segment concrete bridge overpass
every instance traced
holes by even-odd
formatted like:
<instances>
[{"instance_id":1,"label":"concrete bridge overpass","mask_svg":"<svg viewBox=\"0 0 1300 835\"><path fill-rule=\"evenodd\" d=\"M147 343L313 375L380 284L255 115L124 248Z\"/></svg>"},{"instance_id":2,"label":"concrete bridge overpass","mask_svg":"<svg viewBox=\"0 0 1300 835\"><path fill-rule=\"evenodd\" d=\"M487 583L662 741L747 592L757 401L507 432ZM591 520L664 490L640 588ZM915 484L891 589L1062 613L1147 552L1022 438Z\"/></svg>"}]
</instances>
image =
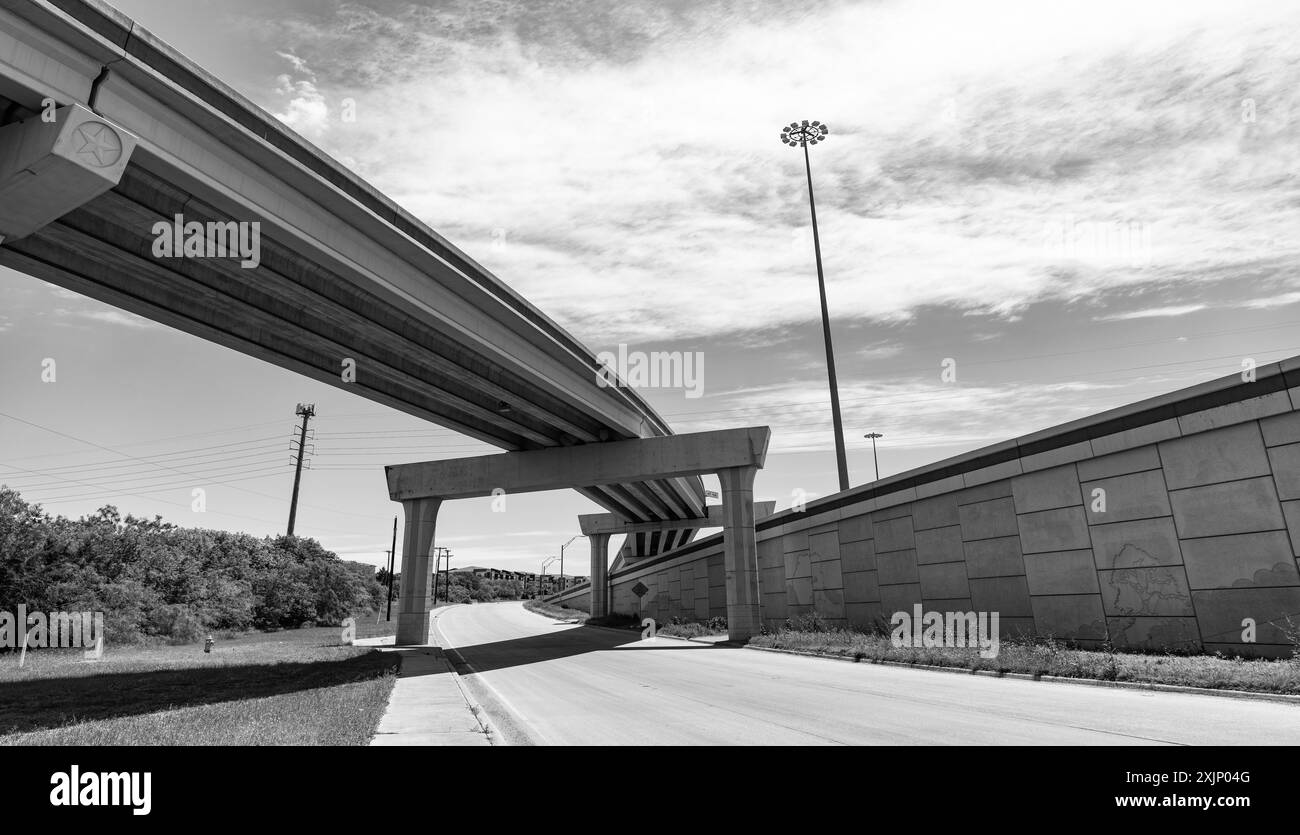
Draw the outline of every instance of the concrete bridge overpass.
<instances>
[{"instance_id":1,"label":"concrete bridge overpass","mask_svg":"<svg viewBox=\"0 0 1300 835\"><path fill-rule=\"evenodd\" d=\"M599 386L594 354L487 270L359 178L129 19L97 0L0 0L0 257L1 264L509 450L526 451L671 435L669 426L632 389ZM703 484L697 475L580 487L579 492L631 523L695 519L705 515ZM256 266L242 266L239 257L171 258L157 256L155 224L171 224L178 215L187 223L259 223ZM344 381L349 360L355 365L355 380Z\"/></svg>"}]
</instances>

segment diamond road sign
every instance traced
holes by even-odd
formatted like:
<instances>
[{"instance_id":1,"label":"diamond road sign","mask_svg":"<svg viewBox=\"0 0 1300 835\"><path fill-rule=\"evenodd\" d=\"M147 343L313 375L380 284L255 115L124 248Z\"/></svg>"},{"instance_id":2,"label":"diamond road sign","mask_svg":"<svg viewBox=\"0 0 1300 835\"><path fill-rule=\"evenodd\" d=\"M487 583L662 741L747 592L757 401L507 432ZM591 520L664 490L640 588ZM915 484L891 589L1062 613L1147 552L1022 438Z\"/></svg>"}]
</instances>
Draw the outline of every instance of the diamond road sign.
<instances>
[{"instance_id":1,"label":"diamond road sign","mask_svg":"<svg viewBox=\"0 0 1300 835\"><path fill-rule=\"evenodd\" d=\"M639 598L643 597L650 590L643 583L639 582L632 589L633 593Z\"/></svg>"}]
</instances>

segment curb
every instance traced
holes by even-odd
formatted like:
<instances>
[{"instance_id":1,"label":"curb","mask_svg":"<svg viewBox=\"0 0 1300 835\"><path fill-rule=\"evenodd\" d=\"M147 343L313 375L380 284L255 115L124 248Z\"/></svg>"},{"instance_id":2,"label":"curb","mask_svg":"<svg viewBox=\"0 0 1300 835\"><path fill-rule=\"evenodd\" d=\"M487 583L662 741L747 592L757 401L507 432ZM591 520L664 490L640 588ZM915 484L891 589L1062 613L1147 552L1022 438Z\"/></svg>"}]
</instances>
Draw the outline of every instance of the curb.
<instances>
[{"instance_id":1,"label":"curb","mask_svg":"<svg viewBox=\"0 0 1300 835\"><path fill-rule=\"evenodd\" d=\"M388 700L378 725L368 744L372 746L426 746L494 744L490 729L484 725L481 713L467 696L447 652L434 642L421 645L378 648L381 652L394 653L398 662L397 673L398 681ZM416 679L430 675L443 678L443 684L436 693L420 692L421 683L412 684L415 691L402 694L402 713L394 714L394 707L403 679ZM460 709L468 710L475 726L444 727L453 713L459 714ZM420 708L426 702L420 697L435 696L436 705L430 710ZM454 690L445 687L448 673ZM417 721L412 721L411 710L418 714ZM418 669L410 668L414 663Z\"/></svg>"},{"instance_id":2,"label":"curb","mask_svg":"<svg viewBox=\"0 0 1300 835\"><path fill-rule=\"evenodd\" d=\"M666 635L656 632L655 638L663 638L693 642L708 646L727 646L729 642L719 642L704 640L701 638L693 638L671 635ZM754 649L761 649L756 647Z\"/></svg>"},{"instance_id":3,"label":"curb","mask_svg":"<svg viewBox=\"0 0 1300 835\"><path fill-rule=\"evenodd\" d=\"M637 635L637 640L641 640L638 628L620 628L582 623L577 624L586 628L599 629L615 632L624 635ZM669 638L688 641L712 646L721 645L730 645L725 642L717 642L671 635L665 635L656 631L655 637ZM551 619L559 623L575 623L573 621L526 609L530 613Z\"/></svg>"},{"instance_id":4,"label":"curb","mask_svg":"<svg viewBox=\"0 0 1300 835\"><path fill-rule=\"evenodd\" d=\"M433 615L430 626L431 638L436 638L438 647L449 661L450 672L468 707L485 734L491 746L501 746L510 744L491 722L485 709L478 703L462 680L458 667L472 668L456 648L443 646L445 640L437 627L437 615ZM439 613L455 606L464 604L450 604L437 611Z\"/></svg>"},{"instance_id":5,"label":"curb","mask_svg":"<svg viewBox=\"0 0 1300 835\"><path fill-rule=\"evenodd\" d=\"M450 659L451 673L456 684L466 702L467 706L478 722L491 746L509 745L508 741L492 724L485 709L477 702L463 682L457 666L462 666L472 669L455 648L443 648L444 654Z\"/></svg>"},{"instance_id":6,"label":"curb","mask_svg":"<svg viewBox=\"0 0 1300 835\"><path fill-rule=\"evenodd\" d=\"M560 624L578 625L583 628L595 629L599 629L612 632L626 636L632 635L636 636L636 640L640 640L640 634L639 627L634 629L628 628L619 628L600 625L594 625L583 622L579 623L570 619L562 618L524 608L527 612L547 619Z\"/></svg>"},{"instance_id":7,"label":"curb","mask_svg":"<svg viewBox=\"0 0 1300 835\"><path fill-rule=\"evenodd\" d=\"M1268 701L1300 706L1300 695L1221 689L1154 683L1104 680L1047 675L961 668L883 660L865 659L860 660L850 656L830 655L799 650L752 646L746 645L745 649L860 664L874 664L918 670L1052 683L1075 684L1123 689L1181 693L1256 701Z\"/></svg>"}]
</instances>

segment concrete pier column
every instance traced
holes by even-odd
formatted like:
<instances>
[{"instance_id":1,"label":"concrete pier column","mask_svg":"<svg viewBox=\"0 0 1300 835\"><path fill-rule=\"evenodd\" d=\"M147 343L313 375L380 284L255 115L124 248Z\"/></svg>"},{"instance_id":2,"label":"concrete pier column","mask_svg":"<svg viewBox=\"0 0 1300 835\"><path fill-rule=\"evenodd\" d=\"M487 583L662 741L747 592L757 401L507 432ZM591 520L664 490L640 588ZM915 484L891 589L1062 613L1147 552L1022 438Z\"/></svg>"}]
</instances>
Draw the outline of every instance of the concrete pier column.
<instances>
[{"instance_id":1,"label":"concrete pier column","mask_svg":"<svg viewBox=\"0 0 1300 835\"><path fill-rule=\"evenodd\" d=\"M757 466L743 466L718 470L723 511L724 559L729 640L744 641L759 633L761 628L760 598L756 532L754 524L753 489Z\"/></svg>"},{"instance_id":2,"label":"concrete pier column","mask_svg":"<svg viewBox=\"0 0 1300 835\"><path fill-rule=\"evenodd\" d=\"M608 580L608 545L611 535L598 533L589 535L591 550L590 581L591 595L591 617L602 617L609 614Z\"/></svg>"},{"instance_id":3,"label":"concrete pier column","mask_svg":"<svg viewBox=\"0 0 1300 835\"><path fill-rule=\"evenodd\" d=\"M405 516L400 581L399 614L396 645L422 645L429 643L430 611L433 602L432 587L433 547L437 514L442 502L441 498L423 498L402 501Z\"/></svg>"}]
</instances>

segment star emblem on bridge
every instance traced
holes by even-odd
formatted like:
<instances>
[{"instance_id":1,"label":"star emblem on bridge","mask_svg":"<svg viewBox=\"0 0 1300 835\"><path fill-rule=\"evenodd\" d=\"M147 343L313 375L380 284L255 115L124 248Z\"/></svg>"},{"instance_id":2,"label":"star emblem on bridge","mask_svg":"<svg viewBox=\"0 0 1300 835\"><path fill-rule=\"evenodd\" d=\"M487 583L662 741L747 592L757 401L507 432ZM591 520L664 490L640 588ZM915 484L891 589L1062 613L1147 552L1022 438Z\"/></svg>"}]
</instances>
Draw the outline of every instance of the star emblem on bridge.
<instances>
[{"instance_id":1,"label":"star emblem on bridge","mask_svg":"<svg viewBox=\"0 0 1300 835\"><path fill-rule=\"evenodd\" d=\"M86 122L76 128L73 134L74 152L78 158L95 167L104 168L114 165L121 157L123 148L121 140L109 126L101 122Z\"/></svg>"}]
</instances>

